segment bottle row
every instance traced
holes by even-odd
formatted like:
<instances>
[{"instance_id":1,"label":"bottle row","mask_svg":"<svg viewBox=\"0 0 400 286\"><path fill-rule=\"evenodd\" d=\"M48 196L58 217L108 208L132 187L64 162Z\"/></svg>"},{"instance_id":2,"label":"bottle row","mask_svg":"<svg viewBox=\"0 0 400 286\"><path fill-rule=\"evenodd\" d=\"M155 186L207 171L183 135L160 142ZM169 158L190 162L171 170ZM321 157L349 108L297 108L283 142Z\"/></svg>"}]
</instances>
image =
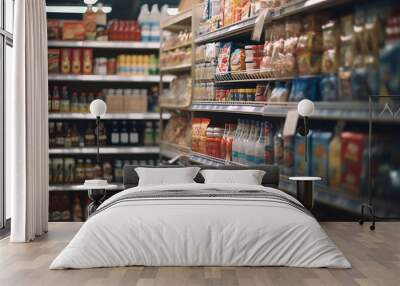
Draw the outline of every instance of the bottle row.
<instances>
[{"instance_id":1,"label":"bottle row","mask_svg":"<svg viewBox=\"0 0 400 286\"><path fill-rule=\"evenodd\" d=\"M147 122L139 121L140 122L132 121L112 121L106 123L100 122L98 139L101 146L154 146L158 144L159 140L159 122L145 121ZM80 124L71 124L67 122L55 122L51 121L49 124L49 142L50 148L61 148L84 147L92 147L96 146L96 140L97 132L94 124L88 123L86 129Z\"/></svg>"},{"instance_id":2,"label":"bottle row","mask_svg":"<svg viewBox=\"0 0 400 286\"><path fill-rule=\"evenodd\" d=\"M144 89L105 89L96 92L92 91L80 91L82 92L75 91L71 92L66 86L61 86L61 94L59 86L53 86L52 90L49 88L48 104L49 112L58 113L58 112L65 113L73 112L74 113L88 113L90 104L94 99L101 99L107 102L107 112L111 113L126 112L138 112L157 111L158 91L158 86L153 86L150 90Z\"/></svg>"},{"instance_id":3,"label":"bottle row","mask_svg":"<svg viewBox=\"0 0 400 286\"><path fill-rule=\"evenodd\" d=\"M155 75L159 74L159 61L157 56L153 54L152 55L144 54L140 55L134 54L122 54L115 57L94 57L92 48L75 48L77 49L66 48L60 49L52 48L48 50L48 72L55 74L82 74L89 75L93 74L98 75L109 75L132 76Z\"/></svg>"},{"instance_id":4,"label":"bottle row","mask_svg":"<svg viewBox=\"0 0 400 286\"><path fill-rule=\"evenodd\" d=\"M314 131L309 134L308 155L308 164L305 163L305 137L298 134L285 138L282 133L282 128L275 128L272 123L265 121L258 121L239 119L237 123L231 123L225 124L225 128L218 126L212 125L210 118L194 118L192 124L192 150L204 154L229 161L249 165L274 164L279 165L283 174L290 175L311 175L321 177L325 183L334 188L341 188L354 193L367 192L368 140L367 133L344 131L339 124L334 133L325 131ZM397 167L400 162L399 157L395 156L396 148L396 140L394 135L387 135L380 139L380 143L374 150L374 168L377 178L385 178L385 180L378 179L386 188L379 188L381 196L400 195L396 190L397 183L395 178L400 177L400 172Z\"/></svg>"},{"instance_id":5,"label":"bottle row","mask_svg":"<svg viewBox=\"0 0 400 286\"><path fill-rule=\"evenodd\" d=\"M110 161L105 160L101 165L97 165L96 160L88 159L62 158L49 158L49 184L53 185L60 184L80 184L87 180L98 178L102 178L106 180L110 183L122 183L123 179L123 167L126 165L155 166L159 163L158 160L153 159L143 160L122 160L118 159Z\"/></svg>"}]
</instances>

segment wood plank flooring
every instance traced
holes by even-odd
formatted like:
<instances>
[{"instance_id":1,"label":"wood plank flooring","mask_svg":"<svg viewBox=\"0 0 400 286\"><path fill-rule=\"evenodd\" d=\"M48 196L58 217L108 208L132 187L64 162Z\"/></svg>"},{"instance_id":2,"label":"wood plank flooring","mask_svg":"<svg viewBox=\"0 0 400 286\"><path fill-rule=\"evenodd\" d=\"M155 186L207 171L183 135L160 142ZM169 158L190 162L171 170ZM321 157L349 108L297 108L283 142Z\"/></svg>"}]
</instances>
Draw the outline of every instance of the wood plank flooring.
<instances>
[{"instance_id":1,"label":"wood plank flooring","mask_svg":"<svg viewBox=\"0 0 400 286\"><path fill-rule=\"evenodd\" d=\"M67 286L83 285L85 286L94 285L171 286L215 286L219 285L230 286L299 285L311 286L324 285L369 286L373 285L382 286L400 285L400 222L378 223L376 231L372 233L368 228L368 224L361 226L354 222L331 222L322 224L324 228L332 239L344 253L352 264L353 268L348 270L334 269L313 269L278 267L134 267L79 270L48 270L49 264L75 234L80 227L81 223L50 223L50 230L48 234L32 243L26 244L10 244L7 238L0 241L0 286L38 285Z\"/></svg>"}]
</instances>

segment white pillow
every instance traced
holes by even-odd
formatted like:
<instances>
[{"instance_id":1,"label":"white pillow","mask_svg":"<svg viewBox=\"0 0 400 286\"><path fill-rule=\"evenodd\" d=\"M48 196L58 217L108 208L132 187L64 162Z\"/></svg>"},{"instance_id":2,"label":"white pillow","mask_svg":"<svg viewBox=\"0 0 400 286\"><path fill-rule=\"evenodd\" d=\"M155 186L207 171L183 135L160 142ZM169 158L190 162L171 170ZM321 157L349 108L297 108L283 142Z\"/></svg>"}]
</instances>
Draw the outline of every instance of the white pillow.
<instances>
[{"instance_id":1,"label":"white pillow","mask_svg":"<svg viewBox=\"0 0 400 286\"><path fill-rule=\"evenodd\" d=\"M170 184L174 184L195 183L194 179L201 168L196 167L174 168L150 168L138 167L134 169L138 175L139 179L138 186L161 185Z\"/></svg>"},{"instance_id":2,"label":"white pillow","mask_svg":"<svg viewBox=\"0 0 400 286\"><path fill-rule=\"evenodd\" d=\"M204 178L206 184L215 183L226 183L256 185L261 185L264 176L266 172L261 170L215 170L209 169L211 170L203 170L200 172Z\"/></svg>"}]
</instances>

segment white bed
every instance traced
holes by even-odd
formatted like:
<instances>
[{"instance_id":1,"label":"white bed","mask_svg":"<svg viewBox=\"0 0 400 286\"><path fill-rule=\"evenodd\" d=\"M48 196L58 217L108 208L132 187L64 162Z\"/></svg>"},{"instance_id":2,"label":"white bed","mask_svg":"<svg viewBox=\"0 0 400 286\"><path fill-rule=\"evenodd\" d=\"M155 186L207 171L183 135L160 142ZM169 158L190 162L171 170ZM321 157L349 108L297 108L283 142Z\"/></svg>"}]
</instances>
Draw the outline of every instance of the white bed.
<instances>
[{"instance_id":1,"label":"white bed","mask_svg":"<svg viewBox=\"0 0 400 286\"><path fill-rule=\"evenodd\" d=\"M108 267L135 265L158 266L276 266L350 268L350 263L327 235L313 216L298 207L299 202L290 196L276 189L262 186L230 184L192 184L135 187L128 189L110 198L99 207L98 212L87 221L68 245L51 264L50 269ZM146 192L156 193L175 190L183 194L192 192L207 193L224 192L231 193L240 191L245 194L247 189L249 195L218 197L220 196L203 196L199 197L187 195L167 197L142 197L131 199L122 199ZM266 199L251 196L252 191L261 191L273 199Z\"/></svg>"}]
</instances>

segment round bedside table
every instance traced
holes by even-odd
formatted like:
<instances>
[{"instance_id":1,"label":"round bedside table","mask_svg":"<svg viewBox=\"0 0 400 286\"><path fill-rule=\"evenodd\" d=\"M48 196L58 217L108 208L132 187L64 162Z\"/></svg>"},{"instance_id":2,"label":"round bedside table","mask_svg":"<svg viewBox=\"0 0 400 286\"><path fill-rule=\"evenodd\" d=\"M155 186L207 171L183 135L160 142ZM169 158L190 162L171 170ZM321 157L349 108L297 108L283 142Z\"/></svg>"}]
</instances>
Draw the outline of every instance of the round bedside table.
<instances>
[{"instance_id":1,"label":"round bedside table","mask_svg":"<svg viewBox=\"0 0 400 286\"><path fill-rule=\"evenodd\" d=\"M83 190L88 190L88 197L93 201L88 205L87 210L88 214L87 212L88 217L93 213L96 211L96 210L101 204L106 195L107 190L111 190L116 188L119 186L115 185L110 185L110 184L99 186L92 185L86 184L82 184L84 185L77 186L76 189Z\"/></svg>"},{"instance_id":2,"label":"round bedside table","mask_svg":"<svg viewBox=\"0 0 400 286\"><path fill-rule=\"evenodd\" d=\"M289 180L294 181L296 181L297 185L296 193L296 197L307 209L311 210L313 207L313 182L315 181L319 181L322 179L319 177L299 176L296 176L294 177L289 177Z\"/></svg>"}]
</instances>

